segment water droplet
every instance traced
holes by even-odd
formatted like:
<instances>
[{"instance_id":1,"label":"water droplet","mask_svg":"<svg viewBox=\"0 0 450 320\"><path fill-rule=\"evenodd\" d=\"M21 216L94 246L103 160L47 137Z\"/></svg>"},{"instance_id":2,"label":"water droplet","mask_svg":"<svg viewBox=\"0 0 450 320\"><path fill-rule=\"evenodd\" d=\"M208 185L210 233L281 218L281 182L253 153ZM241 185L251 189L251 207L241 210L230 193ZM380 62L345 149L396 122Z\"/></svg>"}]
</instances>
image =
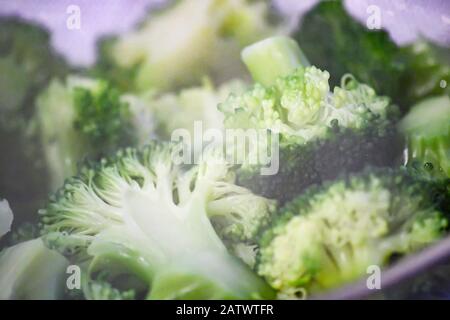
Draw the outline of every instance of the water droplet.
<instances>
[{"instance_id":1,"label":"water droplet","mask_svg":"<svg viewBox=\"0 0 450 320\"><path fill-rule=\"evenodd\" d=\"M424 168L428 171L432 171L434 167L432 163L428 162L426 162L424 166Z\"/></svg>"}]
</instances>

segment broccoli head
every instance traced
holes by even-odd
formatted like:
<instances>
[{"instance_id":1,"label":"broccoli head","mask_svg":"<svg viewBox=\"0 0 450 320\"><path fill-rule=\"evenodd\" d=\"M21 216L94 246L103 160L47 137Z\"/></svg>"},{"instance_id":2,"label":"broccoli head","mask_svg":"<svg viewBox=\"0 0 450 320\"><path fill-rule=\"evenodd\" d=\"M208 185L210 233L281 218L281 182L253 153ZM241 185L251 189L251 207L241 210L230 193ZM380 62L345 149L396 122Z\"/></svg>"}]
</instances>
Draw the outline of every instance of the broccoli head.
<instances>
[{"instance_id":1,"label":"broccoli head","mask_svg":"<svg viewBox=\"0 0 450 320\"><path fill-rule=\"evenodd\" d=\"M279 216L263 234L259 242L260 248L257 260L257 271L276 289L287 295L315 293L341 285L363 276L370 265L384 266L394 259L413 252L440 239L447 230L449 209L445 194L450 181L439 183L421 179L405 170L368 168L362 173L311 188L282 208Z\"/></svg>"},{"instance_id":2,"label":"broccoli head","mask_svg":"<svg viewBox=\"0 0 450 320\"><path fill-rule=\"evenodd\" d=\"M406 163L426 175L434 177L450 178L450 100L449 96L440 96L426 99L412 107L408 114L404 117L400 123L400 129L406 138L407 144L406 154L407 156Z\"/></svg>"},{"instance_id":3,"label":"broccoli head","mask_svg":"<svg viewBox=\"0 0 450 320\"><path fill-rule=\"evenodd\" d=\"M270 198L275 198L283 202L290 199L311 184L334 178L341 172L349 172L358 171L368 164L380 166L393 164L399 154L396 132L391 120L396 114L396 107L391 105L388 98L377 95L372 88L359 82L351 75L343 76L340 87L336 87L331 91L328 83L329 73L308 65L306 58L293 40L281 36L264 40L244 49L242 56L256 82L252 88L240 95L232 95L218 107L223 113L225 118L224 122L227 129L264 129L279 135L279 171L273 175L261 175L259 171L260 165L245 161L238 172L238 183L258 193ZM256 159L249 154L248 159Z\"/></svg>"},{"instance_id":4,"label":"broccoli head","mask_svg":"<svg viewBox=\"0 0 450 320\"><path fill-rule=\"evenodd\" d=\"M40 211L44 238L50 248L54 248L68 256L74 261L88 262L89 275L94 281L96 272L102 271L111 276L127 273L138 277L145 285L145 295L151 299L233 299L269 298L274 296L272 290L239 260L231 255L210 221L210 217L229 219L228 223L223 223L224 232L239 236L248 236L247 231L255 221L244 218L248 214L253 214L253 219L259 218L251 211L258 211L262 220L269 212L268 200L256 196L233 185L229 170L218 149L212 148L204 154L200 163L196 165L186 165L179 157L181 145L158 142L154 142L141 150L129 149L120 151L115 157L102 161L95 166L82 169L79 175L67 181L64 187L52 198L46 209Z\"/></svg>"}]
</instances>

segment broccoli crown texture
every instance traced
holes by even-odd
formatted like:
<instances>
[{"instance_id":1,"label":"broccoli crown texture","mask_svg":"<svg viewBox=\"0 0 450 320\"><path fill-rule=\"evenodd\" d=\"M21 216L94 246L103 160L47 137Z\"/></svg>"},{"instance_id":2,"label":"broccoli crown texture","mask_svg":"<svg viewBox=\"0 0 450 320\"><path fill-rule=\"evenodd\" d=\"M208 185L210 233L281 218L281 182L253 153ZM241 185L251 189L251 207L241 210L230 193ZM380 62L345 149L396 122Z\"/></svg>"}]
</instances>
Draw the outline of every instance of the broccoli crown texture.
<instances>
[{"instance_id":1,"label":"broccoli crown texture","mask_svg":"<svg viewBox=\"0 0 450 320\"><path fill-rule=\"evenodd\" d=\"M236 258L231 256L209 220L209 216L226 218L230 221L224 225L226 232L245 237L247 231L255 221L243 217L248 214L257 219L256 212L263 218L267 217L269 205L260 205L268 200L253 195L230 183L228 166L215 149L205 152L204 159L199 165L190 166L182 165L177 157L180 151L179 145L154 142L140 151L129 149L121 151L113 158L102 161L94 167L82 169L79 175L69 180L56 196L52 198L47 208L40 211L42 219L42 228L47 244L78 261L90 261L88 270L106 269L110 272L122 268L141 279L149 288L146 296L151 299L252 298L272 297L272 292L265 283ZM105 260L110 262L104 265Z\"/></svg>"},{"instance_id":2,"label":"broccoli crown texture","mask_svg":"<svg viewBox=\"0 0 450 320\"><path fill-rule=\"evenodd\" d=\"M441 238L447 229L449 208L447 195L449 182L432 182L421 179L405 170L367 168L364 172L320 186L310 188L302 195L285 205L277 219L263 233L259 242L260 248L257 260L257 271L275 288L288 295L295 295L299 293L313 293L338 286L358 278L366 273L368 266L375 265L383 267L393 259L415 251Z\"/></svg>"},{"instance_id":3,"label":"broccoli crown texture","mask_svg":"<svg viewBox=\"0 0 450 320\"><path fill-rule=\"evenodd\" d=\"M361 170L364 165L387 165L393 163L398 154L396 134L391 122L395 117L397 110L395 106L391 105L387 97L378 96L372 88L359 82L352 75L346 75L342 78L340 87L335 87L331 92L328 81L329 73L312 66L303 67L300 63L306 64L305 59L297 45L289 38L277 37L267 39L247 47L243 52L243 58L257 82L253 87L240 95L232 95L218 107L223 113L225 118L224 122L227 129L265 129L280 136L279 164L280 170L275 176L258 175L259 165L244 163L238 174L239 183L268 197L284 201L299 193L306 186L322 180L335 178L340 172ZM293 189L287 192L279 187L281 182L286 185ZM272 65L268 72L264 72L266 65Z\"/></svg>"}]
</instances>

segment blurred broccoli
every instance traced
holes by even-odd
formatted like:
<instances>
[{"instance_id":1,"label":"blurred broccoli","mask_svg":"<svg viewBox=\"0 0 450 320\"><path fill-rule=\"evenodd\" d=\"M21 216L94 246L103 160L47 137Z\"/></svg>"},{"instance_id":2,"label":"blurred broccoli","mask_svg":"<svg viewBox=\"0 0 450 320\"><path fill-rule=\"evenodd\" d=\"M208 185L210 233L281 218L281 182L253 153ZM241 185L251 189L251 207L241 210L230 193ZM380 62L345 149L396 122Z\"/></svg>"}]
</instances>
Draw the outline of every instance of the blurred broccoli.
<instances>
[{"instance_id":1,"label":"blurred broccoli","mask_svg":"<svg viewBox=\"0 0 450 320\"><path fill-rule=\"evenodd\" d=\"M429 176L445 178L450 178L450 100L449 96L435 97L429 98L413 106L409 112L400 123L400 130L405 134L407 143L406 158L407 164L415 168Z\"/></svg>"},{"instance_id":2,"label":"blurred broccoli","mask_svg":"<svg viewBox=\"0 0 450 320\"><path fill-rule=\"evenodd\" d=\"M16 214L17 221L32 219L32 215L42 203L40 202L47 196L46 181L46 172L43 163L43 155L39 147L38 140L34 134L32 116L35 110L35 97L47 84L51 77L62 77L67 73L69 68L63 59L53 51L50 45L50 37L47 31L36 25L24 22L17 18L7 17L0 17L0 142L3 152L0 153L0 194L8 198Z\"/></svg>"},{"instance_id":3,"label":"blurred broccoli","mask_svg":"<svg viewBox=\"0 0 450 320\"><path fill-rule=\"evenodd\" d=\"M196 87L185 88L175 93L168 93L157 95L148 101L151 109L154 113L156 120L157 131L160 137L170 139L174 130L182 128L190 131L193 135L194 121L201 121L203 130L211 128L219 129L223 129L223 114L217 110L217 105L231 94L240 94L247 88L243 81L237 80L233 80L225 83L215 88L211 82L206 79L202 86Z\"/></svg>"},{"instance_id":4,"label":"blurred broccoli","mask_svg":"<svg viewBox=\"0 0 450 320\"><path fill-rule=\"evenodd\" d=\"M260 152L259 148L250 150L247 158L237 173L238 183L268 198L274 198L282 202L289 200L310 185L334 178L342 172L355 172L367 165L385 166L393 164L400 155L401 149L397 143L396 131L392 121L396 119L397 108L390 103L388 98L377 95L373 89L367 85L360 83L351 75L344 76L340 87L336 87L331 91L328 83L329 73L308 65L306 58L293 40L285 37L275 37L258 42L244 49L242 56L256 82L252 88L240 95L232 95L219 106L225 117L225 129L263 129L275 134L279 134L279 163L279 171L272 175L260 175L260 165L249 162L252 152Z\"/></svg>"},{"instance_id":5,"label":"blurred broccoli","mask_svg":"<svg viewBox=\"0 0 450 320\"><path fill-rule=\"evenodd\" d=\"M25 125L25 123L16 123L31 116L33 112L34 99L38 92L45 87L52 77L57 77L65 75L68 71L68 67L63 59L52 51L49 41L49 36L48 32L35 25L23 22L15 18L10 18L0 17L0 27L2 31L0 35L0 117L2 128L7 127L12 128Z\"/></svg>"},{"instance_id":6,"label":"blurred broccoli","mask_svg":"<svg viewBox=\"0 0 450 320\"><path fill-rule=\"evenodd\" d=\"M438 182L424 181L404 170L378 169L368 169L363 173L311 188L281 209L280 215L263 234L259 242L260 248L257 260L257 271L276 289L288 296L315 293L341 285L365 275L368 266L375 265L382 267L388 264L391 259L414 252L442 238L448 227L448 202L445 198L448 182Z\"/></svg>"},{"instance_id":7,"label":"blurred broccoli","mask_svg":"<svg viewBox=\"0 0 450 320\"><path fill-rule=\"evenodd\" d=\"M385 31L367 29L348 15L341 1L333 0L329 1L322 1L302 19L298 30L294 36L307 56L311 59L311 63L330 72L330 84L338 85L341 77L347 73L351 73L362 82L366 83L375 89L377 93L389 96L405 112L415 103L423 98L450 93L450 86L442 87L439 83L443 80L450 84L450 59L443 54L441 49L424 42L419 42L408 46L398 47L389 37Z\"/></svg>"},{"instance_id":8,"label":"blurred broccoli","mask_svg":"<svg viewBox=\"0 0 450 320\"><path fill-rule=\"evenodd\" d=\"M52 300L57 299L62 297L64 293L65 279L65 272L69 262L63 256L58 253L47 248L39 237L37 239L26 241L5 249L0 252L0 300L11 299Z\"/></svg>"},{"instance_id":9,"label":"blurred broccoli","mask_svg":"<svg viewBox=\"0 0 450 320\"><path fill-rule=\"evenodd\" d=\"M100 44L100 60L95 71L115 82L120 87L128 91L133 90L146 91L154 87L165 91L187 86L198 85L204 75L211 76L216 84L243 74L243 67L239 60L239 51L243 46L277 32L277 28L270 21L267 1L231 0L180 0L167 7L151 13L148 19L141 24L137 30L114 38L106 39Z\"/></svg>"}]
</instances>

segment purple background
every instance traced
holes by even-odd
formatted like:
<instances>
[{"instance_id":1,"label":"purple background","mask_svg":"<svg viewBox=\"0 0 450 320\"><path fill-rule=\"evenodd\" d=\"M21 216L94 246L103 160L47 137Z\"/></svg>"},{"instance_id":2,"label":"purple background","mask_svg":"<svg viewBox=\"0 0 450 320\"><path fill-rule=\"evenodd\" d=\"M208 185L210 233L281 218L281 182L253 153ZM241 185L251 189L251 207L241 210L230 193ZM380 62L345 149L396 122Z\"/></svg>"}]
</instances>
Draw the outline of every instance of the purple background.
<instances>
[{"instance_id":1,"label":"purple background","mask_svg":"<svg viewBox=\"0 0 450 320\"><path fill-rule=\"evenodd\" d=\"M95 56L95 41L99 36L114 33L120 33L131 29L134 24L143 18L150 7L162 4L165 0L29 0L0 0L0 15L19 15L23 18L41 23L49 28L52 32L52 43L57 50L62 53L73 63L79 65L88 65L94 62ZM380 6L382 27L388 30L391 36L397 43L406 44L420 37L424 37L443 45L450 46L450 0L345 0L345 5L351 14L364 23L369 14L365 11L370 4ZM318 0L274 0L276 6L291 19L295 19L312 6ZM81 12L81 30L69 30L66 26L67 15L66 10L69 5L79 5Z\"/></svg>"}]
</instances>

